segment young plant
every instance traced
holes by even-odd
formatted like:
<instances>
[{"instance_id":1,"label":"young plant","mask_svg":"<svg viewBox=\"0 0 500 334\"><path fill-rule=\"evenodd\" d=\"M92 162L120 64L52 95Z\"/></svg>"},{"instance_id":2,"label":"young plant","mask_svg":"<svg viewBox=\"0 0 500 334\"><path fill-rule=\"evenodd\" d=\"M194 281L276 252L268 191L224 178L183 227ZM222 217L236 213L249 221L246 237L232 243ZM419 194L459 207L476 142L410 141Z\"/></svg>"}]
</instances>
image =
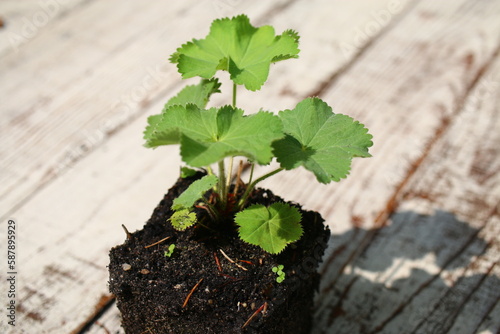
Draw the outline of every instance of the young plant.
<instances>
[{"instance_id":1,"label":"young plant","mask_svg":"<svg viewBox=\"0 0 500 334\"><path fill-rule=\"evenodd\" d=\"M285 279L286 274L285 274L284 270L283 272L284 267L283 265L279 265L272 268L272 272L276 274L277 276L276 280L278 283L282 283Z\"/></svg>"},{"instance_id":2,"label":"young plant","mask_svg":"<svg viewBox=\"0 0 500 334\"><path fill-rule=\"evenodd\" d=\"M164 253L165 258L166 257L169 257L170 258L173 254L176 247L175 244L170 244L168 248Z\"/></svg>"},{"instance_id":3,"label":"young plant","mask_svg":"<svg viewBox=\"0 0 500 334\"><path fill-rule=\"evenodd\" d=\"M372 145L371 136L362 124L345 115L333 113L331 107L319 98L307 98L300 102L291 110L279 111L277 115L263 110L247 116L237 105L237 89L242 86L251 91L259 90L267 79L271 64L281 61L298 57L299 35L290 29L277 36L271 26L253 27L245 14L231 18L218 19L214 21L206 38L189 42L181 46L170 58L183 78L202 77L199 84L187 86L167 102L160 114L149 117L144 135L146 147L153 148L164 145L179 144L181 157L188 167L182 167L182 175L188 176L194 173L192 168L203 168L209 173L193 183L173 203L170 221L175 229L183 230L197 223L209 229L216 229L230 217L241 239L272 254L280 253L287 245L296 241L302 236L301 216L298 209L285 203L274 203L268 207L261 205L246 206L248 199L259 182L283 171L303 167L313 173L318 181L325 184L345 178L349 173L352 157L369 157L368 148ZM212 94L220 92L220 82L213 76L219 71L227 71L232 81L232 103L226 106L207 108L207 104ZM233 173L233 159L237 156L246 157L250 165L250 176L246 183ZM255 165L268 165L274 158L279 163L279 167L259 177L254 178ZM194 211L194 207L203 208L212 218L208 221L199 221ZM212 164L218 165L218 174L212 170Z\"/></svg>"}]
</instances>

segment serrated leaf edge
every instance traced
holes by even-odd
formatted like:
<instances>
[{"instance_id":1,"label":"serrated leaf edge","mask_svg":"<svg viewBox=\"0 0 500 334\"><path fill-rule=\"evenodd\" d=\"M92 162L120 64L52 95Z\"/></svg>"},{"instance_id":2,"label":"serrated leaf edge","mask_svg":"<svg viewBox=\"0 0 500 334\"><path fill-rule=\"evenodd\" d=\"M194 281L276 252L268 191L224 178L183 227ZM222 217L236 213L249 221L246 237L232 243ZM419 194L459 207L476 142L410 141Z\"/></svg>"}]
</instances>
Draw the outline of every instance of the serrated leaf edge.
<instances>
[{"instance_id":1,"label":"serrated leaf edge","mask_svg":"<svg viewBox=\"0 0 500 334\"><path fill-rule=\"evenodd\" d=\"M281 202L275 202L268 206L261 204L253 204L243 210L239 212L235 215L235 221L238 226L242 226L236 222L238 215L248 209L259 207L259 208L263 207L267 209L268 213L270 213L269 208L272 206L277 206L286 207L290 209L295 210L299 217L298 224L300 225L301 233L296 240L291 241L287 241L284 247L282 247L279 251L275 252L271 252L266 250L260 245L249 242L242 237L239 232L240 239L249 244L260 247L265 251L271 254L277 255L284 251L287 246L299 240L303 237L304 231L302 224L302 215L299 209L294 206L287 203Z\"/></svg>"}]
</instances>

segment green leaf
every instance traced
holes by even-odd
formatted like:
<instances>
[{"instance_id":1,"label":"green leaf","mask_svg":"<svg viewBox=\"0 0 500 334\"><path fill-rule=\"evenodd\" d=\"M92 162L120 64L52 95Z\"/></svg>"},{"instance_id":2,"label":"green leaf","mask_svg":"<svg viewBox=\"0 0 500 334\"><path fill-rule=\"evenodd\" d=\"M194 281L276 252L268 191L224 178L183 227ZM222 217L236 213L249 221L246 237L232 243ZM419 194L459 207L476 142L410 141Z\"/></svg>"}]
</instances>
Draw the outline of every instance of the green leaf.
<instances>
[{"instance_id":1,"label":"green leaf","mask_svg":"<svg viewBox=\"0 0 500 334\"><path fill-rule=\"evenodd\" d=\"M368 148L372 146L371 135L367 133L367 129L360 123L345 115L333 113L331 108L319 98L307 98L301 102L292 110L281 111L279 115L282 120L285 134L284 138L273 143L274 153L282 167L288 170L302 166L314 173L319 182L326 183L333 181L338 181L348 175L353 157L369 157Z\"/></svg>"},{"instance_id":2,"label":"green leaf","mask_svg":"<svg viewBox=\"0 0 500 334\"><path fill-rule=\"evenodd\" d=\"M179 231L182 231L193 225L197 222L197 218L195 213L190 211L189 209L181 209L183 210L175 211L169 219L169 220L174 228Z\"/></svg>"},{"instance_id":3,"label":"green leaf","mask_svg":"<svg viewBox=\"0 0 500 334\"><path fill-rule=\"evenodd\" d=\"M252 115L244 116L242 110L228 106L206 110L201 109L194 105L181 106L175 105L162 114L161 119L150 133L147 145L151 147L169 144L181 143L181 156L188 165L195 167L207 166L229 156L245 156L262 164L268 164L273 157L271 143L283 136L282 125L278 117L268 112L261 111Z\"/></svg>"},{"instance_id":4,"label":"green leaf","mask_svg":"<svg viewBox=\"0 0 500 334\"><path fill-rule=\"evenodd\" d=\"M162 114L166 112L171 107L175 105L184 106L190 104L194 104L200 108L204 108L208 102L211 95L220 91L220 82L215 78L210 80L202 79L199 84L186 86L175 96L170 99L165 105L161 114L150 116L148 119L148 125L144 133L144 138L146 142L145 146L151 148L157 147L157 146L169 144L180 136L178 133L172 133L168 139L164 138L164 141L158 141L154 139L157 138L156 130L158 132L158 126L161 121L162 123Z\"/></svg>"},{"instance_id":5,"label":"green leaf","mask_svg":"<svg viewBox=\"0 0 500 334\"><path fill-rule=\"evenodd\" d=\"M298 57L298 34L290 29L277 36L272 26L253 27L250 23L248 16L240 15L232 18L224 18L213 21L209 33L205 39L198 40L194 39L183 45L170 57L170 61L177 64L178 69L184 79L196 76L206 78L212 78L217 70L227 70L230 74L231 80L237 84L244 85L248 89L254 91L260 89L267 79L271 63L287 59Z\"/></svg>"},{"instance_id":6,"label":"green leaf","mask_svg":"<svg viewBox=\"0 0 500 334\"><path fill-rule=\"evenodd\" d=\"M191 208L201 197L217 183L218 179L215 175L206 175L200 179L193 182L182 194L175 198L173 202L172 209L178 211L178 210L187 209Z\"/></svg>"},{"instance_id":7,"label":"green leaf","mask_svg":"<svg viewBox=\"0 0 500 334\"><path fill-rule=\"evenodd\" d=\"M188 167L183 166L185 167L181 167L181 178L185 178L193 176L198 172L194 169L192 169Z\"/></svg>"},{"instance_id":8,"label":"green leaf","mask_svg":"<svg viewBox=\"0 0 500 334\"><path fill-rule=\"evenodd\" d=\"M172 256L175 249L175 244L170 244L168 248L169 249L165 251L164 254L165 257L170 257Z\"/></svg>"},{"instance_id":9,"label":"green leaf","mask_svg":"<svg viewBox=\"0 0 500 334\"><path fill-rule=\"evenodd\" d=\"M280 253L289 243L296 241L300 238L303 232L300 222L301 218L300 212L296 208L284 203L275 203L268 207L261 205L253 205L235 215L235 221L239 228L239 234L241 239L250 244L259 246L269 253L276 254Z\"/></svg>"},{"instance_id":10,"label":"green leaf","mask_svg":"<svg viewBox=\"0 0 500 334\"><path fill-rule=\"evenodd\" d=\"M180 105L195 104L200 108L204 108L207 104L212 94L216 93L220 93L220 89L219 89L221 85L217 78L215 78L208 80L203 78L198 85L190 85L185 87L175 96L170 99L164 106L163 111L174 105Z\"/></svg>"}]
</instances>

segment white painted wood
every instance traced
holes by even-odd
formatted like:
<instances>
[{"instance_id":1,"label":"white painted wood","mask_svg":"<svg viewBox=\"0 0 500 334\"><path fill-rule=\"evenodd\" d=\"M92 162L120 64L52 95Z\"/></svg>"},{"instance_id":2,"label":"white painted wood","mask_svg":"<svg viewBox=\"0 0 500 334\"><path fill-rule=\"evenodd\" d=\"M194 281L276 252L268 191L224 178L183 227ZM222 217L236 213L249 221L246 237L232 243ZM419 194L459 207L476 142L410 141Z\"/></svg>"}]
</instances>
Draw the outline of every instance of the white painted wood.
<instances>
[{"instance_id":1,"label":"white painted wood","mask_svg":"<svg viewBox=\"0 0 500 334\"><path fill-rule=\"evenodd\" d=\"M157 1L146 5L133 1L93 1L71 12L39 32L37 37L22 47L18 52L5 55L0 66L2 94L2 109L0 125L0 140L7 145L0 147L0 154L3 164L0 180L4 186L0 193L0 200L5 207L14 208L23 204L38 188L42 187L106 140L112 134L140 115L145 115L149 105L159 98L163 101L177 90L181 82L174 66L168 63L168 57L180 45L200 32L207 33L210 22L219 16L220 10L213 1L195 2L171 2ZM257 17L264 15L275 6L279 6L281 2L260 2L249 9L248 14ZM240 10L236 5L232 11ZM180 15L187 11L190 15Z\"/></svg>"},{"instance_id":2,"label":"white painted wood","mask_svg":"<svg viewBox=\"0 0 500 334\"><path fill-rule=\"evenodd\" d=\"M397 26L382 36L358 60L346 75L342 76L332 88L324 93L323 98L334 106L334 110L350 115L367 125L374 137L373 158L354 160L351 177L337 184L317 187L313 175L301 170L278 174L266 184L280 194L286 194L286 198L302 203L305 207L321 212L328 221L333 232L340 235L356 226L368 228L385 224L387 216L397 205L402 195L401 189L413 174L451 118L459 114L460 107L477 77L493 58L497 57L499 23L489 15L498 11L498 3L491 2L482 4L433 2L420 2ZM328 252L337 254L334 261L329 263L329 275L333 275L345 265L364 241L364 234L358 234L354 240L349 240L348 244L333 245ZM303 185L296 181L303 180Z\"/></svg>"},{"instance_id":3,"label":"white painted wood","mask_svg":"<svg viewBox=\"0 0 500 334\"><path fill-rule=\"evenodd\" d=\"M37 38L40 32L53 24L62 17L84 2L84 0L3 0L0 4L0 18L1 22L0 35L0 57L4 56L9 53L17 53L24 45L32 40Z\"/></svg>"},{"instance_id":4,"label":"white painted wood","mask_svg":"<svg viewBox=\"0 0 500 334\"><path fill-rule=\"evenodd\" d=\"M499 263L500 259L500 231L498 206L500 202L500 176L497 172L500 164L500 134L494 130L500 127L498 108L500 75L500 58L497 57L477 81L458 111L433 145L411 179L401 190L401 203L388 224L372 234L369 244L360 256L349 264L334 283L325 281L320 292L316 333L475 333L479 328L488 333L497 333L500 327L499 314L494 311L500 297ZM344 242L356 242L355 233L349 230L345 235L335 237ZM370 231L360 229L356 233L369 235Z\"/></svg>"},{"instance_id":5,"label":"white painted wood","mask_svg":"<svg viewBox=\"0 0 500 334\"><path fill-rule=\"evenodd\" d=\"M155 2L147 6L132 2L126 6L111 2L91 2L73 14L69 13L39 33L36 38L17 53L6 56L0 66L0 84L6 97L0 121L0 141L10 144L0 151L5 170L0 177L3 187L0 191L0 201L9 209L20 205L36 191L105 141L108 137L134 119L147 114L151 103L175 93L181 83L174 67L165 60L177 46L195 36L200 38L206 35L210 21L220 15L234 15L244 11L261 24L274 23L278 33L290 27L296 28L300 22L295 19L287 25L287 21L302 15L304 7L301 1L257 2L251 6L240 1L215 0L200 3L180 2ZM313 8L323 8L317 13L332 13L332 19L313 19L303 22L302 40L304 45L301 59L292 62L289 66L278 64L273 67L269 82L259 93L240 92L239 105L250 112L263 108L276 111L294 106L299 98L316 90L319 83L326 80L348 62L351 56L342 53L336 45L347 44L357 27L373 20L371 11L385 9L386 1L378 0L356 5L343 2L315 1ZM322 45L325 37L316 32L318 22L323 22L325 31L339 31L328 37L332 46L323 50L327 64L318 64L314 45ZM274 17L273 8L284 10L281 21L271 22L268 17ZM314 72L315 84L302 85L305 73ZM214 105L226 104L230 101L227 95L214 98ZM13 143L14 138L28 138L20 143ZM113 15L98 14L105 13L113 7ZM29 82L31 89L19 89ZM47 154L39 155L41 149ZM359 10L364 5L367 11ZM179 15L187 11L190 15Z\"/></svg>"},{"instance_id":6,"label":"white painted wood","mask_svg":"<svg viewBox=\"0 0 500 334\"><path fill-rule=\"evenodd\" d=\"M177 91L181 84L165 59L178 44L194 36L203 37L212 18L246 11L260 24L274 24L279 32L291 26L302 34L302 58L272 67L271 79L259 94L240 92L239 104L250 111L267 104L270 111L292 107L300 98L317 92L336 109L363 121L375 136L374 158L356 160L350 178L338 184L318 187L313 177L303 171L278 174L274 180L265 184L287 199L299 201L307 208L321 211L334 231L316 317L316 332L363 332L379 327L402 332L401 324L411 320L416 331L431 325L420 320L453 314L439 303L439 299L462 305L448 333L474 327L485 332L498 327L498 307L493 302L497 265L485 276L493 261L498 261L497 234L498 212L487 215L498 203L498 174L498 145L483 145L485 129L494 128L498 107L498 67L491 60L498 56L500 24L494 14L499 11L499 2L418 2L400 1L396 11L390 1L318 1L246 2L221 0L198 2L153 2L149 4L88 1L50 22L33 40L22 45L17 55L5 54L0 65L1 109L0 138L4 144L0 150L2 173L2 223L12 217L19 223L20 301L19 322L27 333L66 333L79 329L94 313L102 296L107 296L107 251L125 238L121 223L131 230L140 229L165 191L176 179L179 162L176 146L150 151L140 146L146 115L158 112L166 99ZM100 333L120 331L118 313L113 305L88 332ZM465 235L455 240L447 235L456 224ZM390 225L375 233L368 229L388 224L387 215L397 208ZM411 299L415 285L434 279ZM466 298L452 298L463 286L469 293ZM391 317L395 305L405 304L400 316ZM454 137L470 138L470 133L478 134L460 146ZM214 98L214 104L227 103L227 95ZM476 229L482 229L469 244L465 240ZM478 112L485 117L479 123L471 117ZM335 292L346 292L340 305ZM410 210L428 216L404 215ZM417 223L407 227L404 216ZM422 309L422 305L435 305L437 309ZM488 97L483 84L493 89ZM498 137L488 137L490 143L498 142ZM361 299L362 313L355 307ZM428 231L433 224L440 229Z\"/></svg>"},{"instance_id":7,"label":"white painted wood","mask_svg":"<svg viewBox=\"0 0 500 334\"><path fill-rule=\"evenodd\" d=\"M150 11L162 12L157 9L144 12L142 19L147 21L139 33L135 28L136 22L129 22L125 29L104 29L119 26L136 9L129 7L115 14L113 4L91 4L69 14L68 20L54 23L54 27L40 32L40 36L21 50L22 57L6 56L4 96L13 96L8 99L2 114L4 140L12 133L10 140L28 138L31 142L5 148L2 163L7 167L3 173L8 191L2 199L2 206L13 207L8 214L21 224L20 228L31 231L19 237L22 245L31 245L20 253L20 261L32 280L20 280L19 287L22 298L19 319L23 326L41 331L65 331L77 328L91 314L100 297L106 292L107 273L105 269L108 249L123 240L122 222L132 230L140 228L161 196L177 176L177 148L168 148L154 153L140 146L145 119L141 119L128 126L125 133L115 131L141 113L158 113L170 90L161 84L178 88L179 82L157 83L141 104L137 101L129 101L136 89L153 76L145 64L154 63L149 56L164 58L161 43L166 30L158 30L160 20L155 22ZM14 94L29 77L34 87L40 87L49 79L52 95L41 116L29 112L30 108L23 108L25 115L20 124L7 124L13 117L10 112L19 113L17 100L29 104L43 97L43 91L35 89L19 91L16 101ZM59 36L84 30L89 36L98 36L101 42L95 52L100 53L103 64L96 62L100 55L89 57L88 51L97 44L90 40L83 46L77 45L85 54L61 44ZM202 29L192 23L191 17L197 17L213 8L211 2L200 6L188 4L192 16L180 17L168 27L192 25L192 32L180 31L174 46L194 35L193 31ZM252 6L249 15L265 18L270 7L263 1L261 6ZM90 24L97 14L106 16L106 10L113 12L109 21ZM41 61L49 68L44 77L34 77ZM28 58L32 50L46 50L37 58ZM104 92L116 98L111 102L99 97ZM139 69L134 68L139 57L146 58ZM63 106L79 105L78 113ZM150 178L144 184L144 165ZM128 195L116 197L117 188ZM78 86L73 88L69 83L78 78ZM119 109L126 103L133 105L125 110ZM112 112L100 115L109 105ZM92 152L92 159L86 160L87 151ZM169 74L160 68L162 79ZM142 36L149 28L153 35ZM113 110L114 101L119 101L117 110ZM205 29L209 22L198 22ZM140 36L139 46L132 42ZM86 73L79 79L75 73ZM171 10L172 18L178 12ZM76 143L86 146L75 148ZM62 75L67 70L70 77ZM71 296L78 297L73 303ZM129 205L132 197L134 205ZM155 100L161 92L162 97Z\"/></svg>"}]
</instances>

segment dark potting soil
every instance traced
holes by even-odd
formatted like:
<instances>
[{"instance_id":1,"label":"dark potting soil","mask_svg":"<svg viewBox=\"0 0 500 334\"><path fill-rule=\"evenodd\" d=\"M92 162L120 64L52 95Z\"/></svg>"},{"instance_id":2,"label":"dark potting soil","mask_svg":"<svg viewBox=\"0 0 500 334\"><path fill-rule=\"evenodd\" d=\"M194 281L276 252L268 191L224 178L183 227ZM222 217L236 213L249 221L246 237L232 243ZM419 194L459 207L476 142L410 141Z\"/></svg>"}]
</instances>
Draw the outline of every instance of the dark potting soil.
<instances>
[{"instance_id":1,"label":"dark potting soil","mask_svg":"<svg viewBox=\"0 0 500 334\"><path fill-rule=\"evenodd\" d=\"M110 290L117 298L117 305L122 314L122 325L128 334L151 333L158 334L207 333L308 333L310 329L314 294L319 284L319 276L316 271L331 233L318 213L303 210L296 204L290 203L301 210L304 233L301 239L277 255L268 254L259 248L245 243L238 238L236 228L228 235L208 230L198 225L182 232L175 231L167 220L172 213L170 209L172 202L189 184L203 174L199 174L193 177L179 180L169 191L156 208L143 230L132 233L125 243L112 249L110 253ZM267 190L256 189L250 198L249 204L257 203L267 205L284 200ZM271 269L278 265L283 265L286 276L282 284L276 281L277 275ZM168 258L165 254L171 244L175 245L172 255ZM166 238L170 238L152 247L145 247ZM202 218L204 211L200 210L197 217ZM222 253L226 254L234 263L227 259Z\"/></svg>"}]
</instances>

